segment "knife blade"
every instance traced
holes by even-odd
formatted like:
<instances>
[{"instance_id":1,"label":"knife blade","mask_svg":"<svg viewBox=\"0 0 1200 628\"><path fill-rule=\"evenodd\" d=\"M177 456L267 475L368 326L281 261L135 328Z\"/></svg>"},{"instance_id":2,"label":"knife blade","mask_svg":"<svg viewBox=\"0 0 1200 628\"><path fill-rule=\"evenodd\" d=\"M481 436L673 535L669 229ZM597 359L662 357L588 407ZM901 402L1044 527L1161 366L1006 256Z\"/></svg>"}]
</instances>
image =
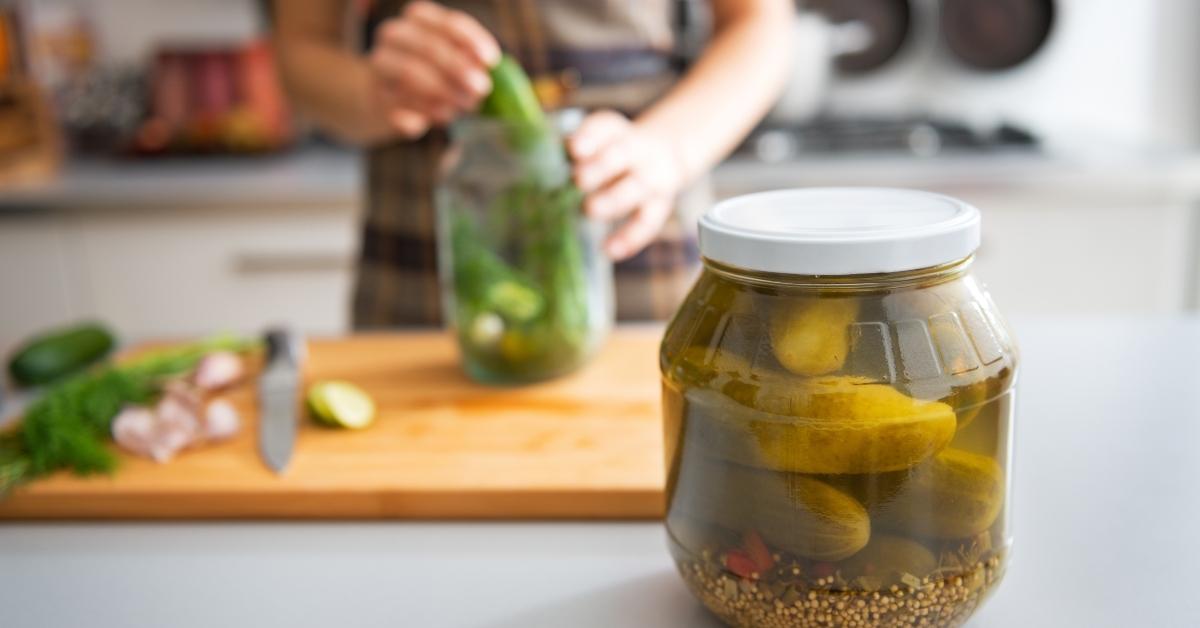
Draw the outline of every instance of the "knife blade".
<instances>
[{"instance_id":1,"label":"knife blade","mask_svg":"<svg viewBox=\"0 0 1200 628\"><path fill-rule=\"evenodd\" d=\"M259 453L264 463L276 473L281 474L285 471L292 457L297 427L297 408L301 369L304 357L304 346L301 337L287 329L277 328L268 331L265 336L267 362L259 381Z\"/></svg>"}]
</instances>

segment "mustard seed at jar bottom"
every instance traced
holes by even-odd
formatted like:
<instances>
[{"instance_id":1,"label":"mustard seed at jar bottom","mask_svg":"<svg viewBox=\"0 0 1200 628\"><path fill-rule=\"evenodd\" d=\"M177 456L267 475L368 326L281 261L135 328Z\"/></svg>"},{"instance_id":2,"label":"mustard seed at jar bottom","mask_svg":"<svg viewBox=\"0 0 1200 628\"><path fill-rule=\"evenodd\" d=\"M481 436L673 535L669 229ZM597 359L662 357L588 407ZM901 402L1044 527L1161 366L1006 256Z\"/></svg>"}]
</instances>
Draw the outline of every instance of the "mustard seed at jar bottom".
<instances>
[{"instance_id":1,"label":"mustard seed at jar bottom","mask_svg":"<svg viewBox=\"0 0 1200 628\"><path fill-rule=\"evenodd\" d=\"M951 626L963 623L1001 581L1010 544L1008 503L1017 354L1014 342L989 297L970 272L981 229L978 210L951 198L913 191L874 189L811 189L750 195L716 205L700 222L705 269L666 332L661 348L667 463L667 525L671 551L687 586L718 617L733 626Z\"/></svg>"}]
</instances>

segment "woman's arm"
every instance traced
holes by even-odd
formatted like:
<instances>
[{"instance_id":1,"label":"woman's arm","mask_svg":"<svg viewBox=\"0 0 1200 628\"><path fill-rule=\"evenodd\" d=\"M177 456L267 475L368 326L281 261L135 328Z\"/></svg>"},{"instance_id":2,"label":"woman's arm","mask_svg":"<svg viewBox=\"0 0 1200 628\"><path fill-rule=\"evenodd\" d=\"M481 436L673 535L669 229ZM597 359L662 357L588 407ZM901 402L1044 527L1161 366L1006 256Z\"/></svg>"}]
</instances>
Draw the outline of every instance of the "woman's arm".
<instances>
[{"instance_id":1,"label":"woman's arm","mask_svg":"<svg viewBox=\"0 0 1200 628\"><path fill-rule=\"evenodd\" d=\"M614 112L599 112L589 116L568 144L576 163L574 177L587 196L584 210L591 216L607 220L626 219L606 244L609 254L618 259L632 256L652 240L669 215L678 190L723 159L768 110L783 87L789 66L790 40L795 9L792 0L714 0L714 36L695 65L674 88L633 122Z\"/></svg>"},{"instance_id":2,"label":"woman's arm","mask_svg":"<svg viewBox=\"0 0 1200 628\"><path fill-rule=\"evenodd\" d=\"M383 139L395 133L376 104L369 67L362 57L351 52L345 34L348 0L274 0L275 29L274 38L281 75L293 101L320 126L349 141L366 143Z\"/></svg>"},{"instance_id":3,"label":"woman's arm","mask_svg":"<svg viewBox=\"0 0 1200 628\"><path fill-rule=\"evenodd\" d=\"M321 126L352 142L373 143L397 137L417 138L434 125L444 124L463 112L472 110L491 88L486 69L499 58L500 48L490 33L466 14L426 1L410 2L403 14L382 23L376 33L374 46L366 58L351 51L344 33L349 0L274 0L275 39L282 77L294 101Z\"/></svg>"},{"instance_id":4,"label":"woman's arm","mask_svg":"<svg viewBox=\"0 0 1200 628\"><path fill-rule=\"evenodd\" d=\"M796 10L793 0L713 0L714 37L694 66L671 92L638 118L635 123L651 132L672 138L686 181L704 173L729 154L766 113L781 93L790 67L791 36Z\"/></svg>"}]
</instances>

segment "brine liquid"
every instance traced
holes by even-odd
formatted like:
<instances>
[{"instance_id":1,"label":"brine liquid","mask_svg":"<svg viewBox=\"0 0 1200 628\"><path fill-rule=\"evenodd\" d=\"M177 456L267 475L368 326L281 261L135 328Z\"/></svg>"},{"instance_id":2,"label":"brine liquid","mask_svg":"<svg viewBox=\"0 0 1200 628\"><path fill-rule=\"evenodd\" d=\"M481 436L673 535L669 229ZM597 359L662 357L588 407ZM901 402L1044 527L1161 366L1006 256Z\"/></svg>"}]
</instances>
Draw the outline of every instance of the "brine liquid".
<instances>
[{"instance_id":1,"label":"brine liquid","mask_svg":"<svg viewBox=\"0 0 1200 628\"><path fill-rule=\"evenodd\" d=\"M720 581L754 583L754 601L762 595L788 606L829 601L831 613L840 605L874 602L878 593L891 597L904 590L914 601L918 592L950 589L958 594L938 602L928 625L953 625L965 619L1003 575L1003 557L1009 544L1007 497L1011 394L989 400L975 408L961 408L958 415L972 418L934 458L904 470L854 474L803 474L747 464L741 452L757 449L753 427L747 426L742 445L709 441L704 436L719 433L728 437L732 431L705 426L719 411L667 386L668 407L677 413L679 442L671 469L667 523L673 555L690 586L718 614L734 625L764 625L762 616L751 621L721 601L739 596ZM799 479L808 478L832 489L828 494L795 490ZM909 625L914 617L897 612L873 625ZM820 625L798 613L780 626ZM865 526L856 522L851 499L865 511ZM934 470L940 457L952 460L946 469ZM850 499L837 504L829 498L840 494ZM730 450L739 450L737 463L728 459ZM714 596L714 587L733 596ZM770 556L754 555L765 547Z\"/></svg>"},{"instance_id":2,"label":"brine liquid","mask_svg":"<svg viewBox=\"0 0 1200 628\"><path fill-rule=\"evenodd\" d=\"M1001 578L1010 541L1008 506L1015 365L1011 341L984 296L969 279L906 290L824 294L752 289L706 273L668 332L663 349L668 501L667 524L673 554L688 586L710 609L733 626L862 625L866 626L957 625L966 619Z\"/></svg>"}]
</instances>

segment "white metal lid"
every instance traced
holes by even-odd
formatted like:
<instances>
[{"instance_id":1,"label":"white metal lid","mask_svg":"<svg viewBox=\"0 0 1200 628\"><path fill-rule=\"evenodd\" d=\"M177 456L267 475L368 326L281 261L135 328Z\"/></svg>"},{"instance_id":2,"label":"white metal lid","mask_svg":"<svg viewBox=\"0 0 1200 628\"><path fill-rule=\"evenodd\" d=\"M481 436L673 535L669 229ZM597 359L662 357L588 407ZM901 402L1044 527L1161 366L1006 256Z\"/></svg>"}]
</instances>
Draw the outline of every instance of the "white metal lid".
<instances>
[{"instance_id":1,"label":"white metal lid","mask_svg":"<svg viewBox=\"0 0 1200 628\"><path fill-rule=\"evenodd\" d=\"M705 258L737 268L765 272L805 275L845 275L904 271L941 265L967 257L978 248L980 237L980 212L973 206L947 196L913 190L881 188L812 188L764 192L732 198L714 205L700 220L700 252Z\"/></svg>"}]
</instances>

